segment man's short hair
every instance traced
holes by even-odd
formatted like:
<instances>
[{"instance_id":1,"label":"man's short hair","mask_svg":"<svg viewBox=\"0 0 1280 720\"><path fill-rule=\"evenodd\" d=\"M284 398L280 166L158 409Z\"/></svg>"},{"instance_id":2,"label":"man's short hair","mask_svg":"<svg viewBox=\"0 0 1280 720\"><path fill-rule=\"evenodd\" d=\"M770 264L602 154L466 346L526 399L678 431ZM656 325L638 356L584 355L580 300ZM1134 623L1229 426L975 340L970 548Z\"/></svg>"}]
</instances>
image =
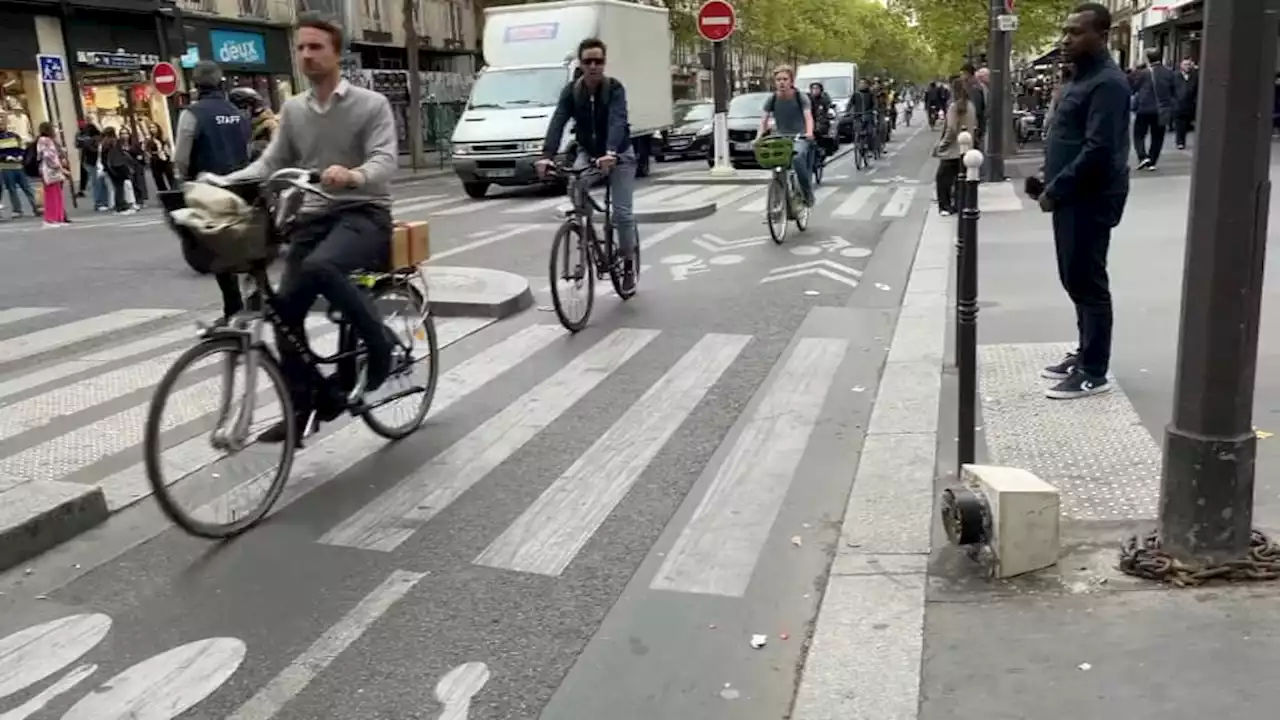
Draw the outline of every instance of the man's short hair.
<instances>
[{"instance_id":1,"label":"man's short hair","mask_svg":"<svg viewBox=\"0 0 1280 720\"><path fill-rule=\"evenodd\" d=\"M342 53L345 47L344 28L340 21L335 17L316 11L308 11L300 14L296 25L298 29L309 28L322 31L330 36L335 52Z\"/></svg>"},{"instance_id":2,"label":"man's short hair","mask_svg":"<svg viewBox=\"0 0 1280 720\"><path fill-rule=\"evenodd\" d=\"M781 73L785 73L790 78L794 81L795 74L793 68L789 65L783 64L775 67L772 74L775 76Z\"/></svg>"},{"instance_id":3,"label":"man's short hair","mask_svg":"<svg viewBox=\"0 0 1280 720\"><path fill-rule=\"evenodd\" d=\"M223 74L219 65L213 61L207 60L203 60L198 62L192 70L191 74L192 84L198 89L215 89L220 87L223 81Z\"/></svg>"},{"instance_id":4,"label":"man's short hair","mask_svg":"<svg viewBox=\"0 0 1280 720\"><path fill-rule=\"evenodd\" d=\"M1096 2L1088 2L1077 5L1073 10L1073 14L1086 13L1084 12L1092 13L1092 18L1091 27L1097 32L1104 34L1109 32L1112 24L1112 17L1110 11L1104 4Z\"/></svg>"},{"instance_id":5,"label":"man's short hair","mask_svg":"<svg viewBox=\"0 0 1280 720\"><path fill-rule=\"evenodd\" d=\"M590 37L581 41L577 50L577 57L580 61L585 51L593 49L599 49L606 58L607 56L607 46L603 41L595 37Z\"/></svg>"}]
</instances>

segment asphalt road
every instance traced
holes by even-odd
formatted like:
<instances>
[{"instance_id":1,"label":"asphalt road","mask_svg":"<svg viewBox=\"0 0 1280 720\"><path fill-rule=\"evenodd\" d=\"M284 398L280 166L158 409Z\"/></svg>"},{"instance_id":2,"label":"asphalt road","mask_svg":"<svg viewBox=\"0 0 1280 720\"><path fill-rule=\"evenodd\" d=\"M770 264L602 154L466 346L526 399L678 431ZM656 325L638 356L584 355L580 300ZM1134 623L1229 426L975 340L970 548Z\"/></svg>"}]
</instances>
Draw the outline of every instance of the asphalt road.
<instances>
[{"instance_id":1,"label":"asphalt road","mask_svg":"<svg viewBox=\"0 0 1280 720\"><path fill-rule=\"evenodd\" d=\"M156 216L94 218L60 230L0 228L0 476L102 483L116 512L107 524L0 578L0 710L9 718L330 718L761 719L787 716L901 292L931 193L925 177L930 136L900 129L894 155L869 174L854 172L850 157L830 167L809 230L775 246L762 223L764 189L722 188L736 198L702 221L642 227L645 266L638 296L625 304L601 288L589 329L570 337L548 311L544 280L556 198L516 192L474 202L448 177L397 188L397 216L430 219L435 263L492 267L535 279L536 308L500 322L441 320L443 374L431 417L418 434L392 446L344 419L331 424L296 457L292 481L271 519L239 540L220 545L188 537L165 522L139 482L141 420L157 375L188 342L184 311L211 312L215 289L184 269ZM194 493L229 487L231 480L206 467L179 482Z\"/></svg>"}]
</instances>

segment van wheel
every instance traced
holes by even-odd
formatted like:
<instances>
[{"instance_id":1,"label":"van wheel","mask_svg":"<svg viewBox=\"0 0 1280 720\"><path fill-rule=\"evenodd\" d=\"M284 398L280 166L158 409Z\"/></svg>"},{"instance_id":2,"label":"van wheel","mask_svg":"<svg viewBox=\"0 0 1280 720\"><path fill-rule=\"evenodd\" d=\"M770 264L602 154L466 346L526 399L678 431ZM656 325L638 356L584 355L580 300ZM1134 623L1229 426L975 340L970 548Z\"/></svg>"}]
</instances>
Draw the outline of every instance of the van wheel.
<instances>
[{"instance_id":1,"label":"van wheel","mask_svg":"<svg viewBox=\"0 0 1280 720\"><path fill-rule=\"evenodd\" d=\"M474 183L463 183L464 190L469 197L476 199L481 199L485 197L490 183L485 182L478 182Z\"/></svg>"}]
</instances>

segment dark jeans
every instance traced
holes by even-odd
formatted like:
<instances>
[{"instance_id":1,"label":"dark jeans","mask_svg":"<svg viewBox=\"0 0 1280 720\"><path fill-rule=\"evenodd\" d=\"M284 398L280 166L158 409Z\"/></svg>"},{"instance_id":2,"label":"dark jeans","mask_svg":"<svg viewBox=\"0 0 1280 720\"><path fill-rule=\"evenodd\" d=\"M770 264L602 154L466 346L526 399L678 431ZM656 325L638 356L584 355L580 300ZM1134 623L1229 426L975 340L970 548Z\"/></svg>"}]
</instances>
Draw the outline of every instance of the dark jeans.
<instances>
[{"instance_id":1,"label":"dark jeans","mask_svg":"<svg viewBox=\"0 0 1280 720\"><path fill-rule=\"evenodd\" d=\"M1133 128L1133 144L1137 155L1140 161L1149 160L1152 165L1157 164L1162 150L1166 130L1158 113L1140 113L1135 116ZM1151 137L1150 148L1145 144L1148 133Z\"/></svg>"},{"instance_id":2,"label":"dark jeans","mask_svg":"<svg viewBox=\"0 0 1280 720\"><path fill-rule=\"evenodd\" d=\"M1195 116L1193 111L1178 114L1174 120L1176 145L1180 148L1186 146L1186 140Z\"/></svg>"},{"instance_id":3,"label":"dark jeans","mask_svg":"<svg viewBox=\"0 0 1280 720\"><path fill-rule=\"evenodd\" d=\"M370 364L389 362L390 344L382 321L366 294L359 291L347 278L351 272L363 269L382 269L388 265L392 221L389 209L366 206L302 221L293 231L278 295L277 309L282 321L302 336L305 318L318 296L322 296L345 316L370 350ZM290 386L295 408L301 415L314 408L312 393L316 389L309 386L310 370L286 339L277 337L282 367Z\"/></svg>"},{"instance_id":4,"label":"dark jeans","mask_svg":"<svg viewBox=\"0 0 1280 720\"><path fill-rule=\"evenodd\" d=\"M935 177L938 206L940 210L956 213L958 208L956 195L962 162L960 158L939 159L938 166Z\"/></svg>"},{"instance_id":5,"label":"dark jeans","mask_svg":"<svg viewBox=\"0 0 1280 720\"><path fill-rule=\"evenodd\" d=\"M150 166L151 172L158 192L178 189L171 162L152 159Z\"/></svg>"},{"instance_id":6,"label":"dark jeans","mask_svg":"<svg viewBox=\"0 0 1280 720\"><path fill-rule=\"evenodd\" d=\"M118 212L127 210L131 207L126 200L125 194L124 183L126 179L126 175L108 175L113 189L115 209ZM136 198L136 190L135 192L135 200Z\"/></svg>"},{"instance_id":7,"label":"dark jeans","mask_svg":"<svg viewBox=\"0 0 1280 720\"><path fill-rule=\"evenodd\" d=\"M1092 377L1105 377L1108 370L1112 343L1113 315L1107 268L1107 259L1112 225L1103 214L1082 208L1064 207L1054 211L1052 218L1060 281L1075 306L1079 341L1079 368Z\"/></svg>"}]
</instances>

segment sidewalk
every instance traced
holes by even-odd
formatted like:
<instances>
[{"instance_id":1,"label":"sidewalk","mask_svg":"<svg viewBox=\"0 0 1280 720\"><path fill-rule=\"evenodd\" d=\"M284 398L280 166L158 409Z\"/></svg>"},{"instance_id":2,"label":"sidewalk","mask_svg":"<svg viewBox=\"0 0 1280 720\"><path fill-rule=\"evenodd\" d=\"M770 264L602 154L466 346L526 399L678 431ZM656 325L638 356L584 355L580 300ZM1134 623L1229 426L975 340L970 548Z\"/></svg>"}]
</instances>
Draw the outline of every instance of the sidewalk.
<instances>
[{"instance_id":1,"label":"sidewalk","mask_svg":"<svg viewBox=\"0 0 1280 720\"><path fill-rule=\"evenodd\" d=\"M1112 394L1067 402L1046 400L1038 370L1072 347L1075 335L1074 313L1057 279L1049 218L1035 210L984 214L980 228L980 462L1025 468L1058 487L1062 494L1063 557L1056 568L1004 583L977 579L973 564L947 543L935 520L925 616L919 719L974 718L1044 720L1108 720L1114 718L1268 717L1280 695L1267 670L1280 651L1280 584L1174 590L1124 576L1116 568L1120 539L1155 526L1164 426L1170 417L1176 356L1189 177L1164 172L1136 174L1124 219L1112 237L1110 268L1116 315ZM1273 253L1264 298L1254 418L1262 431L1280 427L1280 378L1268 372L1280 358L1280 283ZM1262 440L1258 447L1255 528L1280 528L1280 440ZM954 475L954 374L943 383L939 455L939 489ZM1280 206L1273 192L1272 218ZM1280 236L1273 220L1271 237Z\"/></svg>"}]
</instances>

